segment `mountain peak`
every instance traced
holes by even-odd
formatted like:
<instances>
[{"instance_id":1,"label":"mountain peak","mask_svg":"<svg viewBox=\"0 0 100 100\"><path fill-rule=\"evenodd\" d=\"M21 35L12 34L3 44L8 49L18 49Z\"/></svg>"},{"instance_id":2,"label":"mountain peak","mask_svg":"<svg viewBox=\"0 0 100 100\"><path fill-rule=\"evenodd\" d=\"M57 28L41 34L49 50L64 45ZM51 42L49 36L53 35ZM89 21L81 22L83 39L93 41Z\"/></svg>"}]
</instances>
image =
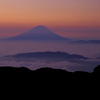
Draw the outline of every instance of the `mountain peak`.
<instances>
[{"instance_id":1,"label":"mountain peak","mask_svg":"<svg viewBox=\"0 0 100 100\"><path fill-rule=\"evenodd\" d=\"M39 25L35 27L33 28L47 28L43 25Z\"/></svg>"},{"instance_id":2,"label":"mountain peak","mask_svg":"<svg viewBox=\"0 0 100 100\"><path fill-rule=\"evenodd\" d=\"M37 25L39 26L35 26L38 27L46 27L43 25Z\"/></svg>"},{"instance_id":3,"label":"mountain peak","mask_svg":"<svg viewBox=\"0 0 100 100\"><path fill-rule=\"evenodd\" d=\"M41 30L41 32L46 31L52 31L50 30L46 27L43 25L39 25L31 29L35 31L36 30L37 31ZM31 30L30 29L30 31L31 31Z\"/></svg>"},{"instance_id":4,"label":"mountain peak","mask_svg":"<svg viewBox=\"0 0 100 100\"><path fill-rule=\"evenodd\" d=\"M10 38L6 39L9 40L65 40L67 39L63 37L58 35L50 30L50 29L47 28L43 25L39 25L26 32L17 36Z\"/></svg>"}]
</instances>

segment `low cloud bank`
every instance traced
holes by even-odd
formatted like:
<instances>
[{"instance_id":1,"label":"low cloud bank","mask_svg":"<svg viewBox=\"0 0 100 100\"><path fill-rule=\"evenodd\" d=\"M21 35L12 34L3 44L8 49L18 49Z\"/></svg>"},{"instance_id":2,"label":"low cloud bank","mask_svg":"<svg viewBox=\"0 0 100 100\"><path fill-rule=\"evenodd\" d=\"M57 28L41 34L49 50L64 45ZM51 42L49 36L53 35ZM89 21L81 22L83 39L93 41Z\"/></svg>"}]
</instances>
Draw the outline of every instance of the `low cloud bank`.
<instances>
[{"instance_id":1,"label":"low cloud bank","mask_svg":"<svg viewBox=\"0 0 100 100\"><path fill-rule=\"evenodd\" d=\"M38 69L39 68L48 67L62 69L69 71L83 71L92 72L95 66L99 65L100 63L100 59L88 59L84 60L80 59L66 59L68 60L62 59L48 59L50 58L46 59L28 58L21 58L7 57L4 57L0 58L0 66L10 66L19 67L24 66L32 70Z\"/></svg>"}]
</instances>

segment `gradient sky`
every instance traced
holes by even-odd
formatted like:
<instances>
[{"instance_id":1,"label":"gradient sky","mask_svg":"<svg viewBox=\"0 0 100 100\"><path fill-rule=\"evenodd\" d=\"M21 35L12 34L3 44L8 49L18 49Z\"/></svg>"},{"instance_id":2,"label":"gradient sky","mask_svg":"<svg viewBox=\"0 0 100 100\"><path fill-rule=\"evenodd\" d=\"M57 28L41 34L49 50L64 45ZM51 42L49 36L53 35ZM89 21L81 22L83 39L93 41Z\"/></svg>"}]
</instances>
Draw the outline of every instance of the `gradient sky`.
<instances>
[{"instance_id":1,"label":"gradient sky","mask_svg":"<svg viewBox=\"0 0 100 100\"><path fill-rule=\"evenodd\" d=\"M38 25L44 25L56 33L57 33L60 35L67 37L100 37L100 0L0 0L0 36L14 36L22 33Z\"/></svg>"}]
</instances>

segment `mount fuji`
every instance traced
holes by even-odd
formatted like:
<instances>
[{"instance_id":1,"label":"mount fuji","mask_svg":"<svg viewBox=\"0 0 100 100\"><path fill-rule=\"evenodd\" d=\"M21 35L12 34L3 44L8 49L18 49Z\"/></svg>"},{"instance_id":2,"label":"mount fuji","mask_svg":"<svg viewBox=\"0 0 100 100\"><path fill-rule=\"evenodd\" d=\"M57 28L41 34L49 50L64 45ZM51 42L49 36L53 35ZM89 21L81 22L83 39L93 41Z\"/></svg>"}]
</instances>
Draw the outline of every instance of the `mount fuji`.
<instances>
[{"instance_id":1,"label":"mount fuji","mask_svg":"<svg viewBox=\"0 0 100 100\"><path fill-rule=\"evenodd\" d=\"M38 25L40 26L37 26L30 30L24 33L17 36L15 36L10 38L2 39L5 40L68 40L68 39L58 35L50 30L44 26L42 25Z\"/></svg>"}]
</instances>

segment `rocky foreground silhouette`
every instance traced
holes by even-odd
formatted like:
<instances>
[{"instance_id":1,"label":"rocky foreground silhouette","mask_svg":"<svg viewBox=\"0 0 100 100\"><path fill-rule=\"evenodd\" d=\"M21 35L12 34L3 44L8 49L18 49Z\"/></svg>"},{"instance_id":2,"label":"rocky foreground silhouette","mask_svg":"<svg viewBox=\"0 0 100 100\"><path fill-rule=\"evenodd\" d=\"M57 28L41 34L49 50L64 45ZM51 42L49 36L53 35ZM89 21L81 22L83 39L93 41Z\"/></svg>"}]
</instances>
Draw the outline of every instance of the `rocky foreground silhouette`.
<instances>
[{"instance_id":1,"label":"rocky foreground silhouette","mask_svg":"<svg viewBox=\"0 0 100 100\"><path fill-rule=\"evenodd\" d=\"M26 98L27 96L31 98L34 98L36 95L36 98L55 98L55 99L59 98L63 99L62 98L68 99L67 98L73 99L71 98L78 99L83 99L83 100L87 98L87 97L91 98L96 94L97 94L99 90L100 84L99 79L100 81L100 65L96 66L91 73L82 71L77 71L71 72L60 69L56 69L45 67L47 68L42 68L35 70L31 70L25 67L15 68L16 67L6 66L0 67L0 88L2 88L1 92L4 91L8 94L10 91L17 97L19 96L19 92L21 94L22 98ZM11 94L10 94L11 96L13 95Z\"/></svg>"},{"instance_id":2,"label":"rocky foreground silhouette","mask_svg":"<svg viewBox=\"0 0 100 100\"><path fill-rule=\"evenodd\" d=\"M55 69L47 67L36 69L38 70L31 70L25 67L18 67L6 66L0 67L0 75L2 79L6 79L6 78L11 80L12 79L18 81L16 80L31 81L36 79L37 80L42 80L47 82L48 81L52 81L57 82L57 81L61 82L65 82L66 83L67 81L67 84L73 82L82 82L86 83L94 81L99 81L100 77L100 65L99 65L93 69L93 72L89 73L91 72L80 71L76 71L72 72L60 69Z\"/></svg>"}]
</instances>

